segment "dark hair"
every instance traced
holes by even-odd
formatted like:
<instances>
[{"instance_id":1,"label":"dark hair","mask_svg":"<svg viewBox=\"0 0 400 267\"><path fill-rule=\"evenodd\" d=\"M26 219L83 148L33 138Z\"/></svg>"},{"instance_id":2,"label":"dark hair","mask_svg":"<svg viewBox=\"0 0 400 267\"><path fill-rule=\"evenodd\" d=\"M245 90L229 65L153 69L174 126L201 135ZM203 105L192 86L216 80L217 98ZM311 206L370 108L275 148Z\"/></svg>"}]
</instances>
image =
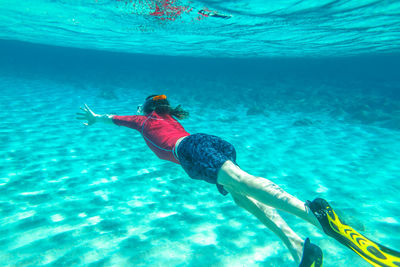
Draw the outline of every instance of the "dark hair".
<instances>
[{"instance_id":1,"label":"dark hair","mask_svg":"<svg viewBox=\"0 0 400 267\"><path fill-rule=\"evenodd\" d=\"M154 101L154 97L159 96L160 96L160 95L151 95L146 98L145 104L143 106L143 111L146 115L154 111L159 115L168 114L177 118L178 119L183 119L187 117L188 117L189 113L181 108L181 105L179 105L174 108L171 107L168 101L164 95L161 95L164 96L159 98L155 100Z\"/></svg>"}]
</instances>

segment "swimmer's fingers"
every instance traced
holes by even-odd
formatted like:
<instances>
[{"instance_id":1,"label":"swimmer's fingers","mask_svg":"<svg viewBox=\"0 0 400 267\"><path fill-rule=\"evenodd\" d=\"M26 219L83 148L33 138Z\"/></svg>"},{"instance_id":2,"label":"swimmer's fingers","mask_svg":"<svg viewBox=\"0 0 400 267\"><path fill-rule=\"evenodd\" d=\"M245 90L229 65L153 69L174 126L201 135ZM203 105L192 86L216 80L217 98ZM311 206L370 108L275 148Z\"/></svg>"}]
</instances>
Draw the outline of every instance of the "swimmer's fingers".
<instances>
[{"instance_id":1,"label":"swimmer's fingers","mask_svg":"<svg viewBox=\"0 0 400 267\"><path fill-rule=\"evenodd\" d=\"M81 120L87 120L87 118L83 117L76 117L76 119Z\"/></svg>"},{"instance_id":2,"label":"swimmer's fingers","mask_svg":"<svg viewBox=\"0 0 400 267\"><path fill-rule=\"evenodd\" d=\"M89 126L93 124L95 122L89 121L82 124L85 126Z\"/></svg>"},{"instance_id":3,"label":"swimmer's fingers","mask_svg":"<svg viewBox=\"0 0 400 267\"><path fill-rule=\"evenodd\" d=\"M84 107L80 107L81 110L84 111L84 114L89 116L90 117L94 117L97 115L86 105L88 104L84 104Z\"/></svg>"},{"instance_id":4,"label":"swimmer's fingers","mask_svg":"<svg viewBox=\"0 0 400 267\"><path fill-rule=\"evenodd\" d=\"M88 115L84 113L76 113L77 116L81 117L85 117Z\"/></svg>"},{"instance_id":5,"label":"swimmer's fingers","mask_svg":"<svg viewBox=\"0 0 400 267\"><path fill-rule=\"evenodd\" d=\"M88 104L84 104L84 107L80 107L80 109L87 113L95 114L94 113L87 105Z\"/></svg>"},{"instance_id":6,"label":"swimmer's fingers","mask_svg":"<svg viewBox=\"0 0 400 267\"><path fill-rule=\"evenodd\" d=\"M80 109L84 111L86 113L88 113L88 110L86 108L80 107Z\"/></svg>"},{"instance_id":7,"label":"swimmer's fingers","mask_svg":"<svg viewBox=\"0 0 400 267\"><path fill-rule=\"evenodd\" d=\"M81 112L75 114L77 115L76 119L81 120L87 120L87 122L83 123L85 126L89 126L95 123L96 121L96 117L97 115L89 108L87 104L84 104L84 106L79 108L84 112Z\"/></svg>"},{"instance_id":8,"label":"swimmer's fingers","mask_svg":"<svg viewBox=\"0 0 400 267\"><path fill-rule=\"evenodd\" d=\"M76 119L83 120L87 120L89 121L91 117L90 114L86 113L76 113L77 117L76 115Z\"/></svg>"},{"instance_id":9,"label":"swimmer's fingers","mask_svg":"<svg viewBox=\"0 0 400 267\"><path fill-rule=\"evenodd\" d=\"M90 109L86 103L84 105L87 111L91 113L93 116L94 114L94 112Z\"/></svg>"}]
</instances>

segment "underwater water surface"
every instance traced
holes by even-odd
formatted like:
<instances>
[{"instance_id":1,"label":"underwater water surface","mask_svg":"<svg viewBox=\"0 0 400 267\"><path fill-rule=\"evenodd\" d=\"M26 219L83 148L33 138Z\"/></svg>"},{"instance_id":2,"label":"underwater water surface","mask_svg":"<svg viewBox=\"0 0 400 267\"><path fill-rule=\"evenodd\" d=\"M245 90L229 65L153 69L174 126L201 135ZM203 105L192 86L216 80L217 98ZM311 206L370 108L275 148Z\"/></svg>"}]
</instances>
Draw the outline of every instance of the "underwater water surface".
<instances>
[{"instance_id":1,"label":"underwater water surface","mask_svg":"<svg viewBox=\"0 0 400 267\"><path fill-rule=\"evenodd\" d=\"M235 205L231 197L220 195L214 186L188 177L179 165L158 159L146 145L139 133L128 128L97 124L86 127L74 117L84 103L100 114L134 115L145 97L154 93L165 93L173 106L181 104L191 115L181 123L189 133L203 132L220 136L235 146L239 164L246 172L269 179L303 201L321 197L327 199L336 211L362 234L393 249L400 250L400 106L399 3L395 1L280 1L169 1L170 5L162 5L160 1L92 1L30 0L22 2L2 0L0 7L0 266L296 266L288 250L279 239L254 217ZM282 216L302 238L310 237L324 251L324 266L371 266L354 253L306 222L282 212ZM204 10L229 17L203 16L199 10Z\"/></svg>"},{"instance_id":2,"label":"underwater water surface","mask_svg":"<svg viewBox=\"0 0 400 267\"><path fill-rule=\"evenodd\" d=\"M323 0L319 1L305 0L285 0L275 1L253 0L229 1L220 0L206 1L166 0L89 0L85 1L43 0L28 0L24 1L2 0L0 4L0 39L16 40L55 45L126 52L165 55L228 57L255 57L276 56L299 57L344 56L375 53L391 53L400 51L400 2L393 0L388 1L372 0ZM213 12L228 18L204 16Z\"/></svg>"}]
</instances>

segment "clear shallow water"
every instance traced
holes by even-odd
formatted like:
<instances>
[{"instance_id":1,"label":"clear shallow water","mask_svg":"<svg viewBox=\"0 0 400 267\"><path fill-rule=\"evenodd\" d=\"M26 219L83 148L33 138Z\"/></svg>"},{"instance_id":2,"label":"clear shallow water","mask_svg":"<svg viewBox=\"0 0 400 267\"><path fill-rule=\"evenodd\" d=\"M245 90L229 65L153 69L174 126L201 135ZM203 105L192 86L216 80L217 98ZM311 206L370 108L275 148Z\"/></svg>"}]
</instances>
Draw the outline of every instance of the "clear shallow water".
<instances>
[{"instance_id":1,"label":"clear shallow water","mask_svg":"<svg viewBox=\"0 0 400 267\"><path fill-rule=\"evenodd\" d=\"M311 199L318 196L325 198L364 234L392 248L400 249L399 159L400 155L399 79L397 73L399 61L394 56L321 60L317 59L222 60L167 57L138 56L32 45L15 42L2 42L0 72L1 108L0 149L0 259L4 266L87 266L244 266L296 266L283 244L257 220L235 205L230 198L221 196L212 185L189 179L178 165L160 160L148 149L138 133L126 128L109 125L94 125L86 129L74 118L79 106L86 102L96 113L134 114L136 107L149 93L160 92L167 94L173 104L182 104L192 115L183 124L190 133L203 132L219 135L236 146L240 166L252 174L269 178L302 200ZM369 266L357 256L303 221L289 215L281 214L302 238L309 237L324 250L324 266Z\"/></svg>"},{"instance_id":2,"label":"clear shallow water","mask_svg":"<svg viewBox=\"0 0 400 267\"><path fill-rule=\"evenodd\" d=\"M359 1L355 0L341 1L334 0L312 1L285 0L281 1L246 0L238 1L169 1L173 4L164 7L157 1L146 0L141 1L95 0L85 1L39 0L15 1L11 0L1 0L0 5L0 39L16 40L55 45L114 51L163 55L177 55L207 57L259 57L272 56L299 57L346 56L363 54L400 52L400 3L395 0L388 1L370 0ZM206 18L199 15L198 11L206 8L231 17L230 19ZM159 15L154 15L157 5L159 9Z\"/></svg>"},{"instance_id":3,"label":"clear shallow water","mask_svg":"<svg viewBox=\"0 0 400 267\"><path fill-rule=\"evenodd\" d=\"M0 4L0 224L0 266L296 266L284 245L257 220L235 205L230 198L221 196L212 185L189 179L178 165L160 160L148 149L137 132L109 125L94 125L86 129L74 117L80 106L85 102L98 113L133 114L143 98L152 93L165 93L173 104L182 104L192 115L182 123L190 133L203 132L219 135L236 146L239 166L252 174L269 178L302 200L324 197L364 235L400 251L400 183L398 177L400 170L400 78L399 74L400 4L396 1L283 1L267 3L263 1L174 1L172 6L160 6L155 16L156 1L48 1L30 0L22 2L2 0ZM368 266L364 261L313 227L290 215L281 214L302 238L309 237L324 250L324 266ZM203 17L197 12L205 7L232 17L228 19Z\"/></svg>"}]
</instances>

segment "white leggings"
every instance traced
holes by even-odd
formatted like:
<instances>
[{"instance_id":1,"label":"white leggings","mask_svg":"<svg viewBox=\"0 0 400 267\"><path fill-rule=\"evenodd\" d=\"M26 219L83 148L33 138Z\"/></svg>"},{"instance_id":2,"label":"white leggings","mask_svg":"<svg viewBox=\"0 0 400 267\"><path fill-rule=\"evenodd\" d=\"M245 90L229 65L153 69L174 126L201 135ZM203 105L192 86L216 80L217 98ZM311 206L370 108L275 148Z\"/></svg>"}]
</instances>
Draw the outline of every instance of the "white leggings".
<instances>
[{"instance_id":1,"label":"white leggings","mask_svg":"<svg viewBox=\"0 0 400 267\"><path fill-rule=\"evenodd\" d=\"M305 203L286 192L270 180L260 177L253 176L242 170L231 161L226 161L221 168L218 174L218 183L224 186L227 191L230 192L235 202L241 207L245 209L254 215L281 239L288 248L296 262L300 262L302 256L303 246L303 241L287 224L279 214L276 209L288 212L297 216L321 229L319 222L309 208L305 204Z\"/></svg>"}]
</instances>

